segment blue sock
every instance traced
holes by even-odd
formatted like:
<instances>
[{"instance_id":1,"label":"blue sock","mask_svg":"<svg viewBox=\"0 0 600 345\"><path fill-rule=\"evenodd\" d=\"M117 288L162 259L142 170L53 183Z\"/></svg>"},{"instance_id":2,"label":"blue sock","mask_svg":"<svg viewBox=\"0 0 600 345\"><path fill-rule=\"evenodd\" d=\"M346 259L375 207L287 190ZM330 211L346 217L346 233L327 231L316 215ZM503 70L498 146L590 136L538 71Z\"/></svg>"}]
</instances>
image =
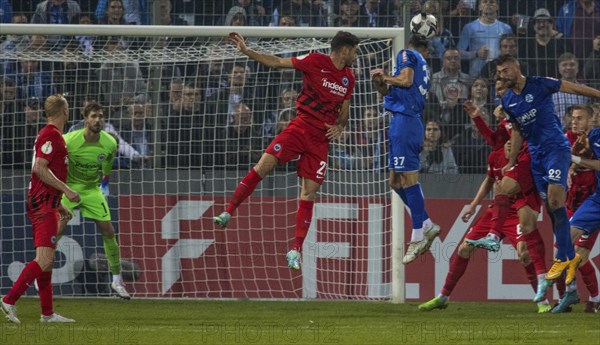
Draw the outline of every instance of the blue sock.
<instances>
[{"instance_id":1,"label":"blue sock","mask_svg":"<svg viewBox=\"0 0 600 345\"><path fill-rule=\"evenodd\" d=\"M572 244L570 233L570 226L567 213L564 206L556 210L551 213L551 217L553 218L553 229L557 245L557 250L556 257L562 261L573 258L575 254L573 243Z\"/></svg>"},{"instance_id":2,"label":"blue sock","mask_svg":"<svg viewBox=\"0 0 600 345\"><path fill-rule=\"evenodd\" d=\"M411 215L413 227L413 229L419 229L423 228L423 223L425 212L424 200L421 188L419 183L404 189L408 202L411 211Z\"/></svg>"},{"instance_id":3,"label":"blue sock","mask_svg":"<svg viewBox=\"0 0 600 345\"><path fill-rule=\"evenodd\" d=\"M408 202L406 194L404 189L402 188L397 188L399 189L395 189L395 191L400 197L404 203L404 204L408 206L409 205Z\"/></svg>"}]
</instances>

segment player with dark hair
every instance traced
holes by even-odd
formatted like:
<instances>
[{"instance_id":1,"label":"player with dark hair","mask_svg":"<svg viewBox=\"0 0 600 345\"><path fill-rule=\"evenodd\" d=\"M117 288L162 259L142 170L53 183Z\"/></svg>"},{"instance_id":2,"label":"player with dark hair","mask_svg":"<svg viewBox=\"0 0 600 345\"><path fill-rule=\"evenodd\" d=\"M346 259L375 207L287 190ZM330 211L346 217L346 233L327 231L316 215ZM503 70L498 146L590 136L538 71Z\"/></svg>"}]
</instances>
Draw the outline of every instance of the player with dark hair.
<instances>
[{"instance_id":1,"label":"player with dark hair","mask_svg":"<svg viewBox=\"0 0 600 345\"><path fill-rule=\"evenodd\" d=\"M521 146L526 138L531 156L532 173L537 188L546 204L551 218L558 249L554 263L546 275L542 289L538 289L534 302L540 300L552 282L566 270L566 285L571 284L575 277L576 270L581 260L580 256L576 254L570 237L569 224L565 203L567 192L567 178L570 162L571 151L569 143L562 129L552 101L552 94L558 92L577 94L590 97L600 97L600 91L578 84L545 77L524 77L521 72L519 61L511 55L502 55L497 62L497 77L509 88L502 98L502 106L514 126L511 136L512 148L508 163L502 170L507 171L515 166Z\"/></svg>"},{"instance_id":2,"label":"player with dark hair","mask_svg":"<svg viewBox=\"0 0 600 345\"><path fill-rule=\"evenodd\" d=\"M75 322L71 320L53 312L52 270L54 262L57 239L57 228L59 219L69 220L72 216L60 203L63 192L67 199L76 202L80 200L80 195L65 184L68 171L68 156L66 144L62 136L62 132L69 116L69 104L61 94L56 94L46 98L45 105L47 125L40 130L34 145L33 165L27 200L27 214L32 223L32 231L36 255L35 259L25 266L9 293L2 299L1 308L6 315L7 320L14 323L20 323L15 304L33 282L37 280L42 315L40 321L58 323Z\"/></svg>"},{"instance_id":3,"label":"player with dark hair","mask_svg":"<svg viewBox=\"0 0 600 345\"><path fill-rule=\"evenodd\" d=\"M314 203L319 189L325 178L330 141L339 138L348 122L350 102L355 82L355 76L350 68L355 62L359 40L354 34L340 30L332 39L330 55L315 53L289 58L282 58L257 52L247 47L244 38L236 32L228 35L240 52L270 68L294 68L303 72L303 83L301 91L296 102L297 115L281 133L274 138L258 162L238 185L225 211L212 219L220 226L226 227L236 209L254 190L259 182L279 164L284 164L300 156L297 165L297 174L302 179L299 207L296 217L296 241L286 256L289 268L300 270L300 255L303 243L311 223Z\"/></svg>"},{"instance_id":4,"label":"player with dark hair","mask_svg":"<svg viewBox=\"0 0 600 345\"><path fill-rule=\"evenodd\" d=\"M121 275L121 265L119 248L106 199L109 194L109 178L118 144L114 137L104 130L104 113L103 108L100 104L93 102L88 104L83 108L84 128L67 133L64 137L69 153L69 162L70 167L67 179L67 185L81 194L81 201L73 202L63 196L62 203L70 212L78 206L83 216L94 220L102 235L104 248L109 267L113 277L111 288L121 299L131 299L124 286ZM58 230L59 238L64 233L68 221L60 221Z\"/></svg>"},{"instance_id":5,"label":"player with dark hair","mask_svg":"<svg viewBox=\"0 0 600 345\"><path fill-rule=\"evenodd\" d=\"M394 74L389 76L383 69L375 69L371 71L371 75L373 83L378 92L384 96L384 102L383 106L392 116L389 131L389 153L388 158L389 180L390 185L410 209L413 229L408 248L402 262L407 264L415 260L417 256L428 250L432 242L440 234L440 227L432 222L425 209L424 198L418 179L420 164L419 156L424 138L424 130L421 115L425 106L425 97L430 87L430 76L425 58L428 53L428 41L424 36L416 34L411 37L407 48L398 52Z\"/></svg>"},{"instance_id":6,"label":"player with dark hair","mask_svg":"<svg viewBox=\"0 0 600 345\"><path fill-rule=\"evenodd\" d=\"M525 235L520 230L520 221L518 213L520 209L525 208L536 216L539 214L542 201L534 186L533 179L528 161L523 161L518 166L520 183L524 188L524 192L516 194L511 198L508 217L500 230L500 234L507 237L517 252L519 260L525 268L527 277L535 292L537 288L538 279L543 279L543 273L545 273L544 252L538 250L544 246L538 230ZM466 241L479 239L485 236L492 225L497 205L492 203L491 207L487 209L482 218L478 219L465 236L465 240L459 247L457 253L453 255L450 261L450 266L445 283L439 295L431 300L422 304L418 308L423 311L430 311L434 309L445 309L448 305L448 300L454 288L465 272L470 259L475 251L475 247L469 245ZM506 164L511 148L510 141L506 141L504 147L497 148L488 155L488 168L486 178L481 184L476 196L462 215L462 221L467 222L476 212L476 208L481 202L504 177L500 169ZM551 309L550 303L546 300L538 303L538 313L544 313ZM476 111L473 107L470 111Z\"/></svg>"}]
</instances>

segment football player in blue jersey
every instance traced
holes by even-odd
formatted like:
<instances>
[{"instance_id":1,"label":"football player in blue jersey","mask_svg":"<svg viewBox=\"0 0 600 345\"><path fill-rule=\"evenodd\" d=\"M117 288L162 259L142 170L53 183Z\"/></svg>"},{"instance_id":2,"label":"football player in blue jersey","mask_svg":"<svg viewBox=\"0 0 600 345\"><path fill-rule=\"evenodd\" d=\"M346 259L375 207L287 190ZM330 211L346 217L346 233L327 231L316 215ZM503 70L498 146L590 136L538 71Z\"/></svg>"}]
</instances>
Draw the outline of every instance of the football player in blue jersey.
<instances>
[{"instance_id":1,"label":"football player in blue jersey","mask_svg":"<svg viewBox=\"0 0 600 345\"><path fill-rule=\"evenodd\" d=\"M526 77L522 75L519 62L514 56L504 55L497 60L497 77L509 88L502 98L502 106L513 125L511 139L513 148L508 163L502 170L506 171L515 167L519 150L526 139L531 156L531 167L536 186L545 202L553 224L553 229L558 247L554 263L546 275L546 282L536 296L541 295L566 269L566 285L574 281L576 271L581 259L575 252L570 235L570 227L565 205L567 190L567 177L571 159L571 151L569 143L561 128L560 121L554 109L552 93L560 92L600 98L600 91L580 84L540 76Z\"/></svg>"},{"instance_id":2,"label":"football player in blue jersey","mask_svg":"<svg viewBox=\"0 0 600 345\"><path fill-rule=\"evenodd\" d=\"M428 51L428 41L424 36L416 34L409 41L408 48L397 53L396 64L393 75L387 75L383 69L375 69L371 71L371 75L373 83L378 92L384 96L384 108L392 116L389 129L389 153L388 157L389 181L391 186L411 210L412 225L413 229L409 245L402 262L407 264L415 260L417 256L427 251L433 240L440 234L440 227L432 222L425 209L423 194L418 179L420 164L419 156L424 138L424 129L421 114L425 106L425 98L430 86L430 75L425 58Z\"/></svg>"}]
</instances>

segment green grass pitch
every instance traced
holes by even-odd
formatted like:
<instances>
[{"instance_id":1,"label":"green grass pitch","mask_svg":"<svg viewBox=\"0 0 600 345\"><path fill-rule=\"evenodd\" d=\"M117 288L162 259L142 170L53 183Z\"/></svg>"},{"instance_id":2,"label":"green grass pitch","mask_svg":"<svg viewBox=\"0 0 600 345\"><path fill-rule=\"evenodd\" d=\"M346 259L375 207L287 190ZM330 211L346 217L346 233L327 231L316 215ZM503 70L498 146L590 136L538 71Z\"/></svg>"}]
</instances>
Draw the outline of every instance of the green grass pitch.
<instances>
[{"instance_id":1,"label":"green grass pitch","mask_svg":"<svg viewBox=\"0 0 600 345\"><path fill-rule=\"evenodd\" d=\"M522 344L600 344L600 314L584 314L582 305L576 305L571 313L537 315L534 303L467 303L451 302L447 310L428 312L418 312L416 302L397 305L386 302L329 301L165 300L134 299L130 301L111 299L55 299L55 311L78 321L73 324L39 324L39 301L35 298L23 298L17 305L22 325L14 325L2 320L0 324L0 344L264 344Z\"/></svg>"}]
</instances>

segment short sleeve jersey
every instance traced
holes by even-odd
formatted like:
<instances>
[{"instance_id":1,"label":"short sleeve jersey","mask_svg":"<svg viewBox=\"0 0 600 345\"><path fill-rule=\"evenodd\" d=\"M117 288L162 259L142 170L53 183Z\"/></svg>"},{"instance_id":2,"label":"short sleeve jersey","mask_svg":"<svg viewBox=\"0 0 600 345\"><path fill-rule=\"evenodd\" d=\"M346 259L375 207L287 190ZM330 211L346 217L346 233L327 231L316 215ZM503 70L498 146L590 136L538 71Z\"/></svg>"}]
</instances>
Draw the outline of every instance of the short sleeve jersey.
<instances>
[{"instance_id":1,"label":"short sleeve jersey","mask_svg":"<svg viewBox=\"0 0 600 345\"><path fill-rule=\"evenodd\" d=\"M347 66L340 70L333 63L330 56L318 53L313 53L305 55L291 58L294 68L303 72L303 80L302 89L296 101L296 107L299 118L320 130L327 130L325 124L334 125L339 115L343 102L351 99L352 94L355 83L355 76L351 69Z\"/></svg>"},{"instance_id":2,"label":"short sleeve jersey","mask_svg":"<svg viewBox=\"0 0 600 345\"><path fill-rule=\"evenodd\" d=\"M111 135L104 131L100 131L100 136L98 142L86 142L84 135L86 129L81 129L65 134L64 137L69 153L69 165L70 167L67 180L67 184L72 185L80 185L90 188L98 186L100 179L100 172L106 175L110 174L114 157L117 147L116 141Z\"/></svg>"},{"instance_id":3,"label":"short sleeve jersey","mask_svg":"<svg viewBox=\"0 0 600 345\"><path fill-rule=\"evenodd\" d=\"M600 160L600 128L593 128L588 135L590 147L591 147L593 154L593 158L597 160ZM600 191L600 171L596 171L596 192Z\"/></svg>"},{"instance_id":4,"label":"short sleeve jersey","mask_svg":"<svg viewBox=\"0 0 600 345\"><path fill-rule=\"evenodd\" d=\"M65 142L59 129L53 125L49 124L41 129L35 141L34 148L34 155L32 164L35 165L36 160L42 158L49 162L48 167L59 181L66 182L68 171L68 154ZM30 199L42 196L59 196L63 193L49 186L40 180L36 174L32 173L30 181L28 195Z\"/></svg>"},{"instance_id":5,"label":"short sleeve jersey","mask_svg":"<svg viewBox=\"0 0 600 345\"><path fill-rule=\"evenodd\" d=\"M413 83L409 88L403 87L392 86L387 94L384 98L384 108L394 113L399 113L408 116L419 118L425 106L425 98L427 93L430 88L430 76L426 61L420 53L414 50L404 49L398 53L397 57L396 66L394 70L393 76L398 76L404 68L411 68L414 72Z\"/></svg>"},{"instance_id":6,"label":"short sleeve jersey","mask_svg":"<svg viewBox=\"0 0 600 345\"><path fill-rule=\"evenodd\" d=\"M523 135L527 141L531 151L536 151L548 148L555 149L559 147L568 149L570 147L566 138L561 129L560 121L554 109L554 105L552 99L552 94L558 92L561 85L561 81L553 78L539 77L527 77L525 86L520 94L516 94L512 89L508 90L502 99L502 104L503 108L509 116L509 120L518 125Z\"/></svg>"}]
</instances>

